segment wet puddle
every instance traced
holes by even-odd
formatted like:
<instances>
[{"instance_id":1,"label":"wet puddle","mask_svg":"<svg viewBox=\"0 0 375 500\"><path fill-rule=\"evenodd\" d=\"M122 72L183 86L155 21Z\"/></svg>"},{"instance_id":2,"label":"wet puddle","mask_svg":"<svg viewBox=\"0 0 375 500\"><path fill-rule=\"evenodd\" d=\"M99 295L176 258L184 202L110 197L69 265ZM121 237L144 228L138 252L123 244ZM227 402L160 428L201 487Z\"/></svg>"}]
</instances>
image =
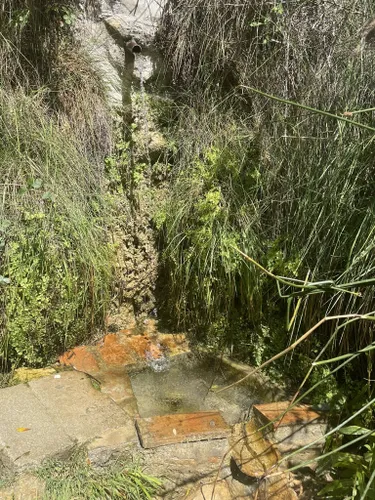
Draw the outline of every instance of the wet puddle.
<instances>
[{"instance_id":1,"label":"wet puddle","mask_svg":"<svg viewBox=\"0 0 375 500\"><path fill-rule=\"evenodd\" d=\"M240 379L243 374L214 358L198 358L194 356L187 356L172 360L164 365L151 366L139 372L130 374L134 394L138 403L139 412L141 417L149 417L174 413L186 413L209 410L219 410L228 424L233 424L241 420L255 403L266 402L272 399L263 386L249 382L241 384L222 392L218 393L216 391Z\"/></svg>"}]
</instances>

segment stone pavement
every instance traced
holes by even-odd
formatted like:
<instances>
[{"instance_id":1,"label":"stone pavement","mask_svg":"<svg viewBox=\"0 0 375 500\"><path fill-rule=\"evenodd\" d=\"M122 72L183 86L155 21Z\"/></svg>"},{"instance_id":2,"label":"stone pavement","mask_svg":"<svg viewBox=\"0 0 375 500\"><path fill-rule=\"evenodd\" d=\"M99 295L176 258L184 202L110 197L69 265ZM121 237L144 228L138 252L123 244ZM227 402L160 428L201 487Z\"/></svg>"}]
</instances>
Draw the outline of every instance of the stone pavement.
<instances>
[{"instance_id":1,"label":"stone pavement","mask_svg":"<svg viewBox=\"0 0 375 500\"><path fill-rule=\"evenodd\" d=\"M77 445L86 445L88 462L94 467L104 467L129 448L143 457L145 471L162 479L164 488L161 498L170 500L184 498L200 500L208 496L222 500L236 498L268 498L290 500L298 498L291 484L292 478L281 470L276 479L262 479L278 462L280 455L270 433L257 431L265 422L257 422L259 415L272 420L283 417L278 426L284 433L289 429L293 436L293 446L301 439L306 440L307 429L317 416L309 407L298 407L288 411L289 402L255 406L255 418L247 423L228 425L217 407L206 411L143 417L139 414L129 375L132 370L141 370L150 365L158 371L166 359L189 355L188 345L184 336L160 334L152 325L142 334L136 329L124 330L106 336L95 345L78 347L64 354L60 359L60 364L71 371L53 372L46 376L0 390L0 480L10 474L18 474L18 480L9 494L21 500L27 499L22 492L31 484L30 491L41 486L32 484L29 471L39 466L46 459L68 457ZM0 499L11 498L5 490L0 490Z\"/></svg>"},{"instance_id":2,"label":"stone pavement","mask_svg":"<svg viewBox=\"0 0 375 500\"><path fill-rule=\"evenodd\" d=\"M23 384L0 390L0 476L7 471L16 472L38 466L47 458L68 456L76 445L85 444L105 434L111 429L126 428L129 443L137 442L136 432L131 418L107 396L95 389L87 376L80 372L68 371Z\"/></svg>"}]
</instances>

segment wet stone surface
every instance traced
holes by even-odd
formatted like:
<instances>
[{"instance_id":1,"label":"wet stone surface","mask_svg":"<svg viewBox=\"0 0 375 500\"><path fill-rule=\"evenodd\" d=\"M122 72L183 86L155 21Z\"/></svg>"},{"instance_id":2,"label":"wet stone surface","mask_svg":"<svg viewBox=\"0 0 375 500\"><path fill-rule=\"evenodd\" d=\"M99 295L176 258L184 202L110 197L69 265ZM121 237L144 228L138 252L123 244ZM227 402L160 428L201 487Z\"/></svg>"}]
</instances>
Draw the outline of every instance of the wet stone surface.
<instances>
[{"instance_id":1,"label":"wet stone surface","mask_svg":"<svg viewBox=\"0 0 375 500\"><path fill-rule=\"evenodd\" d=\"M230 427L226 424L219 411L213 412L199 412L184 414L169 415L145 418L136 418L136 425L141 443L144 448L154 448L169 444L209 440L226 438L230 433Z\"/></svg>"},{"instance_id":2,"label":"wet stone surface","mask_svg":"<svg viewBox=\"0 0 375 500\"><path fill-rule=\"evenodd\" d=\"M0 391L0 406L2 410L2 426L0 430L0 474L8 469L18 473L39 466L45 458L67 457L78 444L87 447L87 458L92 467L99 469L109 465L124 453L141 455L146 473L162 478L163 487L157 498L168 500L181 499L200 500L209 496L217 499L236 498L258 499L267 498L291 500L298 498L292 486L294 479L276 466L281 452L258 428L262 425L255 419L244 421L255 401L272 400L275 396L274 388L268 388L263 379L250 379L244 384L235 385L230 391L217 391L242 378L248 368L203 355L192 354L184 336L159 333L154 322L149 322L143 332L135 327L108 334L94 345L76 347L60 357L60 365L68 370ZM288 402L256 405L255 412L259 418L270 420L274 412L282 410ZM285 419L284 424L301 425L302 416L311 418L305 427L315 422L315 414L308 409L297 409ZM280 425L280 429L287 429L288 425Z\"/></svg>"},{"instance_id":3,"label":"wet stone surface","mask_svg":"<svg viewBox=\"0 0 375 500\"><path fill-rule=\"evenodd\" d=\"M167 370L158 372L151 367L141 371L130 374L134 393L138 402L139 413L143 417L149 417L174 413L182 413L215 410L219 409L228 424L233 425L242 419L243 415L247 412L254 402L267 396L267 394L259 394L257 388L247 384L236 386L230 390L217 393L218 390L240 378L242 374L221 363L213 358L191 356L178 357L170 362L170 366Z\"/></svg>"}]
</instances>

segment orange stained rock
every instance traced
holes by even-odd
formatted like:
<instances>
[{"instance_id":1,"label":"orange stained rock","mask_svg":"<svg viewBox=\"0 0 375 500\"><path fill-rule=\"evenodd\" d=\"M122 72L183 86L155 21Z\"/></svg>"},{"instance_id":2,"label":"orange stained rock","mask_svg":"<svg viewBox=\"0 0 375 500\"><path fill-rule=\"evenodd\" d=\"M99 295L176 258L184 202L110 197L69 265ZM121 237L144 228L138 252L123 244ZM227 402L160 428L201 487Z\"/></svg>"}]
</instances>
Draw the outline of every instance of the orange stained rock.
<instances>
[{"instance_id":1,"label":"orange stained rock","mask_svg":"<svg viewBox=\"0 0 375 500\"><path fill-rule=\"evenodd\" d=\"M81 346L71 350L62 355L59 360L61 364L74 367L76 369L91 374L96 373L107 368L122 368L149 361L151 359L159 359L165 351L171 355L182 353L188 351L188 346L184 335L158 334L160 335L139 334L133 329L126 329L118 332L108 334L94 346Z\"/></svg>"},{"instance_id":2,"label":"orange stained rock","mask_svg":"<svg viewBox=\"0 0 375 500\"><path fill-rule=\"evenodd\" d=\"M288 401L284 401L282 402L278 402L256 405L253 407L255 414L261 417L267 422L274 422L273 427L287 426L295 424L308 423L321 419L321 415L313 410L309 405L297 405L289 410L288 407L292 404Z\"/></svg>"},{"instance_id":3,"label":"orange stained rock","mask_svg":"<svg viewBox=\"0 0 375 500\"><path fill-rule=\"evenodd\" d=\"M71 366L77 370L90 374L95 374L99 372L100 368L96 358L92 352L92 348L85 346L80 346L75 348L64 353L59 359L60 364L67 366Z\"/></svg>"},{"instance_id":4,"label":"orange stained rock","mask_svg":"<svg viewBox=\"0 0 375 500\"><path fill-rule=\"evenodd\" d=\"M137 359L133 351L126 344L120 343L119 338L117 334L109 334L104 337L103 345L98 347L98 353L102 359L106 366L124 366L135 363Z\"/></svg>"},{"instance_id":5,"label":"orange stained rock","mask_svg":"<svg viewBox=\"0 0 375 500\"><path fill-rule=\"evenodd\" d=\"M144 448L153 448L164 445L176 443L200 441L210 439L217 439L229 437L230 431L230 427L226 424L219 411L187 413L185 414L171 414L167 415L136 419L136 424L141 443Z\"/></svg>"},{"instance_id":6,"label":"orange stained rock","mask_svg":"<svg viewBox=\"0 0 375 500\"><path fill-rule=\"evenodd\" d=\"M186 352L188 350L188 346L185 335L181 334L174 334L176 335L168 334L160 334L159 337L160 344L165 348L172 354L177 354L182 352Z\"/></svg>"},{"instance_id":7,"label":"orange stained rock","mask_svg":"<svg viewBox=\"0 0 375 500\"><path fill-rule=\"evenodd\" d=\"M140 361L146 361L148 356L157 359L162 355L162 350L157 344L152 342L148 336L144 335L138 335L126 336L115 334L109 334L104 337L102 345L98 347L98 352L106 366L123 366L132 365Z\"/></svg>"},{"instance_id":8,"label":"orange stained rock","mask_svg":"<svg viewBox=\"0 0 375 500\"><path fill-rule=\"evenodd\" d=\"M127 337L135 335L136 333L135 329L122 329L117 332L117 335L120 337Z\"/></svg>"},{"instance_id":9,"label":"orange stained rock","mask_svg":"<svg viewBox=\"0 0 375 500\"><path fill-rule=\"evenodd\" d=\"M152 344L150 344L147 352L149 356L153 359L157 359L161 358L163 353L161 349L158 345Z\"/></svg>"},{"instance_id":10,"label":"orange stained rock","mask_svg":"<svg viewBox=\"0 0 375 500\"><path fill-rule=\"evenodd\" d=\"M136 335L128 339L128 343L129 347L135 352L140 359L145 360L147 359L147 353L154 358L157 358L161 356L162 352L159 346L154 342L152 342L150 338L146 335Z\"/></svg>"}]
</instances>

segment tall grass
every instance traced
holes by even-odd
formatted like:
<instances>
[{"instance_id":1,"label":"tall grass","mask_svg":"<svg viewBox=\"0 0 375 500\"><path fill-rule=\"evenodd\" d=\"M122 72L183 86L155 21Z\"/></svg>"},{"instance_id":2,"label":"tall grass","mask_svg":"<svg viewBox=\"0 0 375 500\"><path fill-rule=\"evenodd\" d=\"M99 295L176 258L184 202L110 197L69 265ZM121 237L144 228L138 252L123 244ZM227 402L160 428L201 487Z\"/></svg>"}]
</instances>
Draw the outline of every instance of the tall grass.
<instances>
[{"instance_id":1,"label":"tall grass","mask_svg":"<svg viewBox=\"0 0 375 500\"><path fill-rule=\"evenodd\" d=\"M293 456L310 448L325 440L325 445L320 455L293 465L288 471L294 472L313 463L317 464L316 473L321 476L326 484L318 494L319 497L330 498L366 499L374 497L375 463L374 456L374 406L373 389L369 378L365 384L361 381L354 382L355 386L344 386L345 398L341 402L339 410L330 415L330 425L325 434L302 447L281 457L276 466L287 463ZM284 356L310 337L317 334L321 325L328 322L335 325L328 340L311 358L311 364L285 412L281 412L270 423L265 425L261 430L283 420L288 411L307 397L312 398L314 392L321 391L325 384L344 371L355 361L371 354L375 347L375 343L372 342L360 349L329 359L329 347L344 328L349 324L359 325L364 322L373 325L375 318L373 311L360 314L351 314L331 316L325 316L286 349L278 353L238 381L220 390L228 390L279 358ZM312 283L306 279L303 284L286 278L274 275L248 256L241 254L247 261L275 280L278 285L287 285L290 290L289 298L296 294L323 294L331 287L336 286L331 282ZM326 367L324 375L312 381L313 372L322 366ZM276 474L274 465L264 476ZM358 288L361 284L353 282L347 288ZM323 400L326 404L331 402L326 392ZM327 471L332 475L327 483ZM305 389L306 382L310 382L310 388Z\"/></svg>"},{"instance_id":2,"label":"tall grass","mask_svg":"<svg viewBox=\"0 0 375 500\"><path fill-rule=\"evenodd\" d=\"M111 136L111 120L105 100L104 88L99 77L94 74L86 57L73 43L64 15L70 15L73 2L59 3L7 1L2 5L0 47L0 250L0 275L2 279L0 301L0 360L5 368L9 362L39 365L51 359L64 349L80 342L103 324L110 294L113 253L105 235L109 207L105 196L104 157L110 150Z\"/></svg>"},{"instance_id":3,"label":"tall grass","mask_svg":"<svg viewBox=\"0 0 375 500\"><path fill-rule=\"evenodd\" d=\"M172 190L163 229L166 276L173 276L169 300L176 304L185 299L182 320L194 330L202 333L202 325L194 318L202 314L217 333L225 334L237 354L268 367L268 357L275 361L293 355L292 380L303 380L293 402L314 399L335 406L336 425L327 433L327 453L321 456L323 475L330 471L335 480L319 494L324 498L372 498L374 494L374 403L372 386L373 372L374 292L374 240L375 218L372 179L374 175L374 64L373 49L375 4L370 0L308 1L274 2L249 0L236 4L223 1L169 0L163 21L161 41L173 79L186 90L177 96L194 111L184 114L177 128L188 134L193 147L189 150L179 135L180 150L177 155L176 190ZM248 189L243 176L238 180L244 192L236 198L235 210L231 211L231 203L221 195L233 181L232 175L219 176L216 168L229 144L234 165L244 173L257 172L254 189ZM212 184L220 195L214 214L220 213L197 245L193 242L205 219L196 208L209 196ZM208 186L196 165L203 161L213 178ZM224 255L218 242L229 235L232 243ZM240 252L249 256L249 267L237 263ZM215 147L215 161L204 161ZM250 148L257 153L250 158L242 153ZM283 310L289 313L285 326L281 323ZM249 216L241 230L242 212ZM206 290L207 269L213 270ZM277 275L278 287L269 279ZM342 384L337 389L333 376ZM225 290L230 291L225 302Z\"/></svg>"},{"instance_id":4,"label":"tall grass","mask_svg":"<svg viewBox=\"0 0 375 500\"><path fill-rule=\"evenodd\" d=\"M203 326L218 319L218 313L231 313L238 299L258 296L255 272L249 272L241 259L233 255L232 246L246 240L247 249L258 248L259 216L256 199L259 188L257 166L259 153L250 141L244 142L240 135L241 131L229 114L224 125L215 113L201 114L186 108L182 110L184 128L179 132L176 141L180 145L175 176L172 182L171 195L159 219L163 224L162 238L164 246L163 263L164 294L169 300L163 305L181 326L188 327L191 320Z\"/></svg>"},{"instance_id":5,"label":"tall grass","mask_svg":"<svg viewBox=\"0 0 375 500\"><path fill-rule=\"evenodd\" d=\"M242 250L278 274L315 281L333 278L338 284L373 277L373 236L375 219L371 182L374 173L373 118L373 56L366 27L375 11L372 1L308 2L257 2L249 0L233 6L223 1L202 5L201 1L171 0L165 13L161 36L173 78L189 90L189 105L194 111L184 114L178 128L187 131L194 148L187 152L183 142L178 158L181 169L177 174L179 190L173 191L165 227L167 267L177 279L170 301L185 299L185 312L190 314L199 307L211 317L210 306L215 301L217 314L228 318L228 308L238 317L247 305L246 313L257 325L278 309L280 302L272 293L267 279L242 265L235 265L237 256L229 250L224 259L220 244L224 232ZM210 191L193 165L215 146L222 152L229 143L236 168L244 173L239 179L235 209L231 212L229 203L220 198L221 221L211 226L204 239L205 255L189 242L190 236L203 222L198 212L192 213L189 207L205 198ZM319 320L322 314L340 314L373 310L373 288L365 288L361 296L333 292L328 296L310 296L301 298L299 321L293 324L293 331L283 331L284 343ZM349 327L337 340L336 350L349 341L358 348L372 339L372 326L363 324L354 331ZM214 273L209 287L210 301L204 299L205 279L209 262L212 269L225 267L225 260L232 263L231 272ZM215 178L211 183L220 193L233 184L231 175L220 177L212 165L207 167ZM368 129L306 109L313 108L366 125ZM257 179L249 190L243 176L252 172ZM179 258L169 259L170 250L178 246L180 253ZM233 291L225 304L221 297L225 289ZM257 153L250 158L242 153L250 148ZM190 182L183 183L184 171L190 173ZM182 221L176 232L173 220ZM332 328L327 325L322 330L322 335ZM267 305L261 313L258 306L262 303ZM190 205L183 204L184 199L191 200ZM197 193L196 183L203 189Z\"/></svg>"},{"instance_id":6,"label":"tall grass","mask_svg":"<svg viewBox=\"0 0 375 500\"><path fill-rule=\"evenodd\" d=\"M79 498L83 500L101 500L106 498L136 500L148 500L154 497L162 483L156 478L145 474L139 465L129 457L118 457L115 463L101 470L95 469L90 463L84 450L78 449L73 454L68 461L61 462L57 460L46 462L36 473L45 483L45 493L43 498L54 500L69 500L73 498Z\"/></svg>"}]
</instances>

